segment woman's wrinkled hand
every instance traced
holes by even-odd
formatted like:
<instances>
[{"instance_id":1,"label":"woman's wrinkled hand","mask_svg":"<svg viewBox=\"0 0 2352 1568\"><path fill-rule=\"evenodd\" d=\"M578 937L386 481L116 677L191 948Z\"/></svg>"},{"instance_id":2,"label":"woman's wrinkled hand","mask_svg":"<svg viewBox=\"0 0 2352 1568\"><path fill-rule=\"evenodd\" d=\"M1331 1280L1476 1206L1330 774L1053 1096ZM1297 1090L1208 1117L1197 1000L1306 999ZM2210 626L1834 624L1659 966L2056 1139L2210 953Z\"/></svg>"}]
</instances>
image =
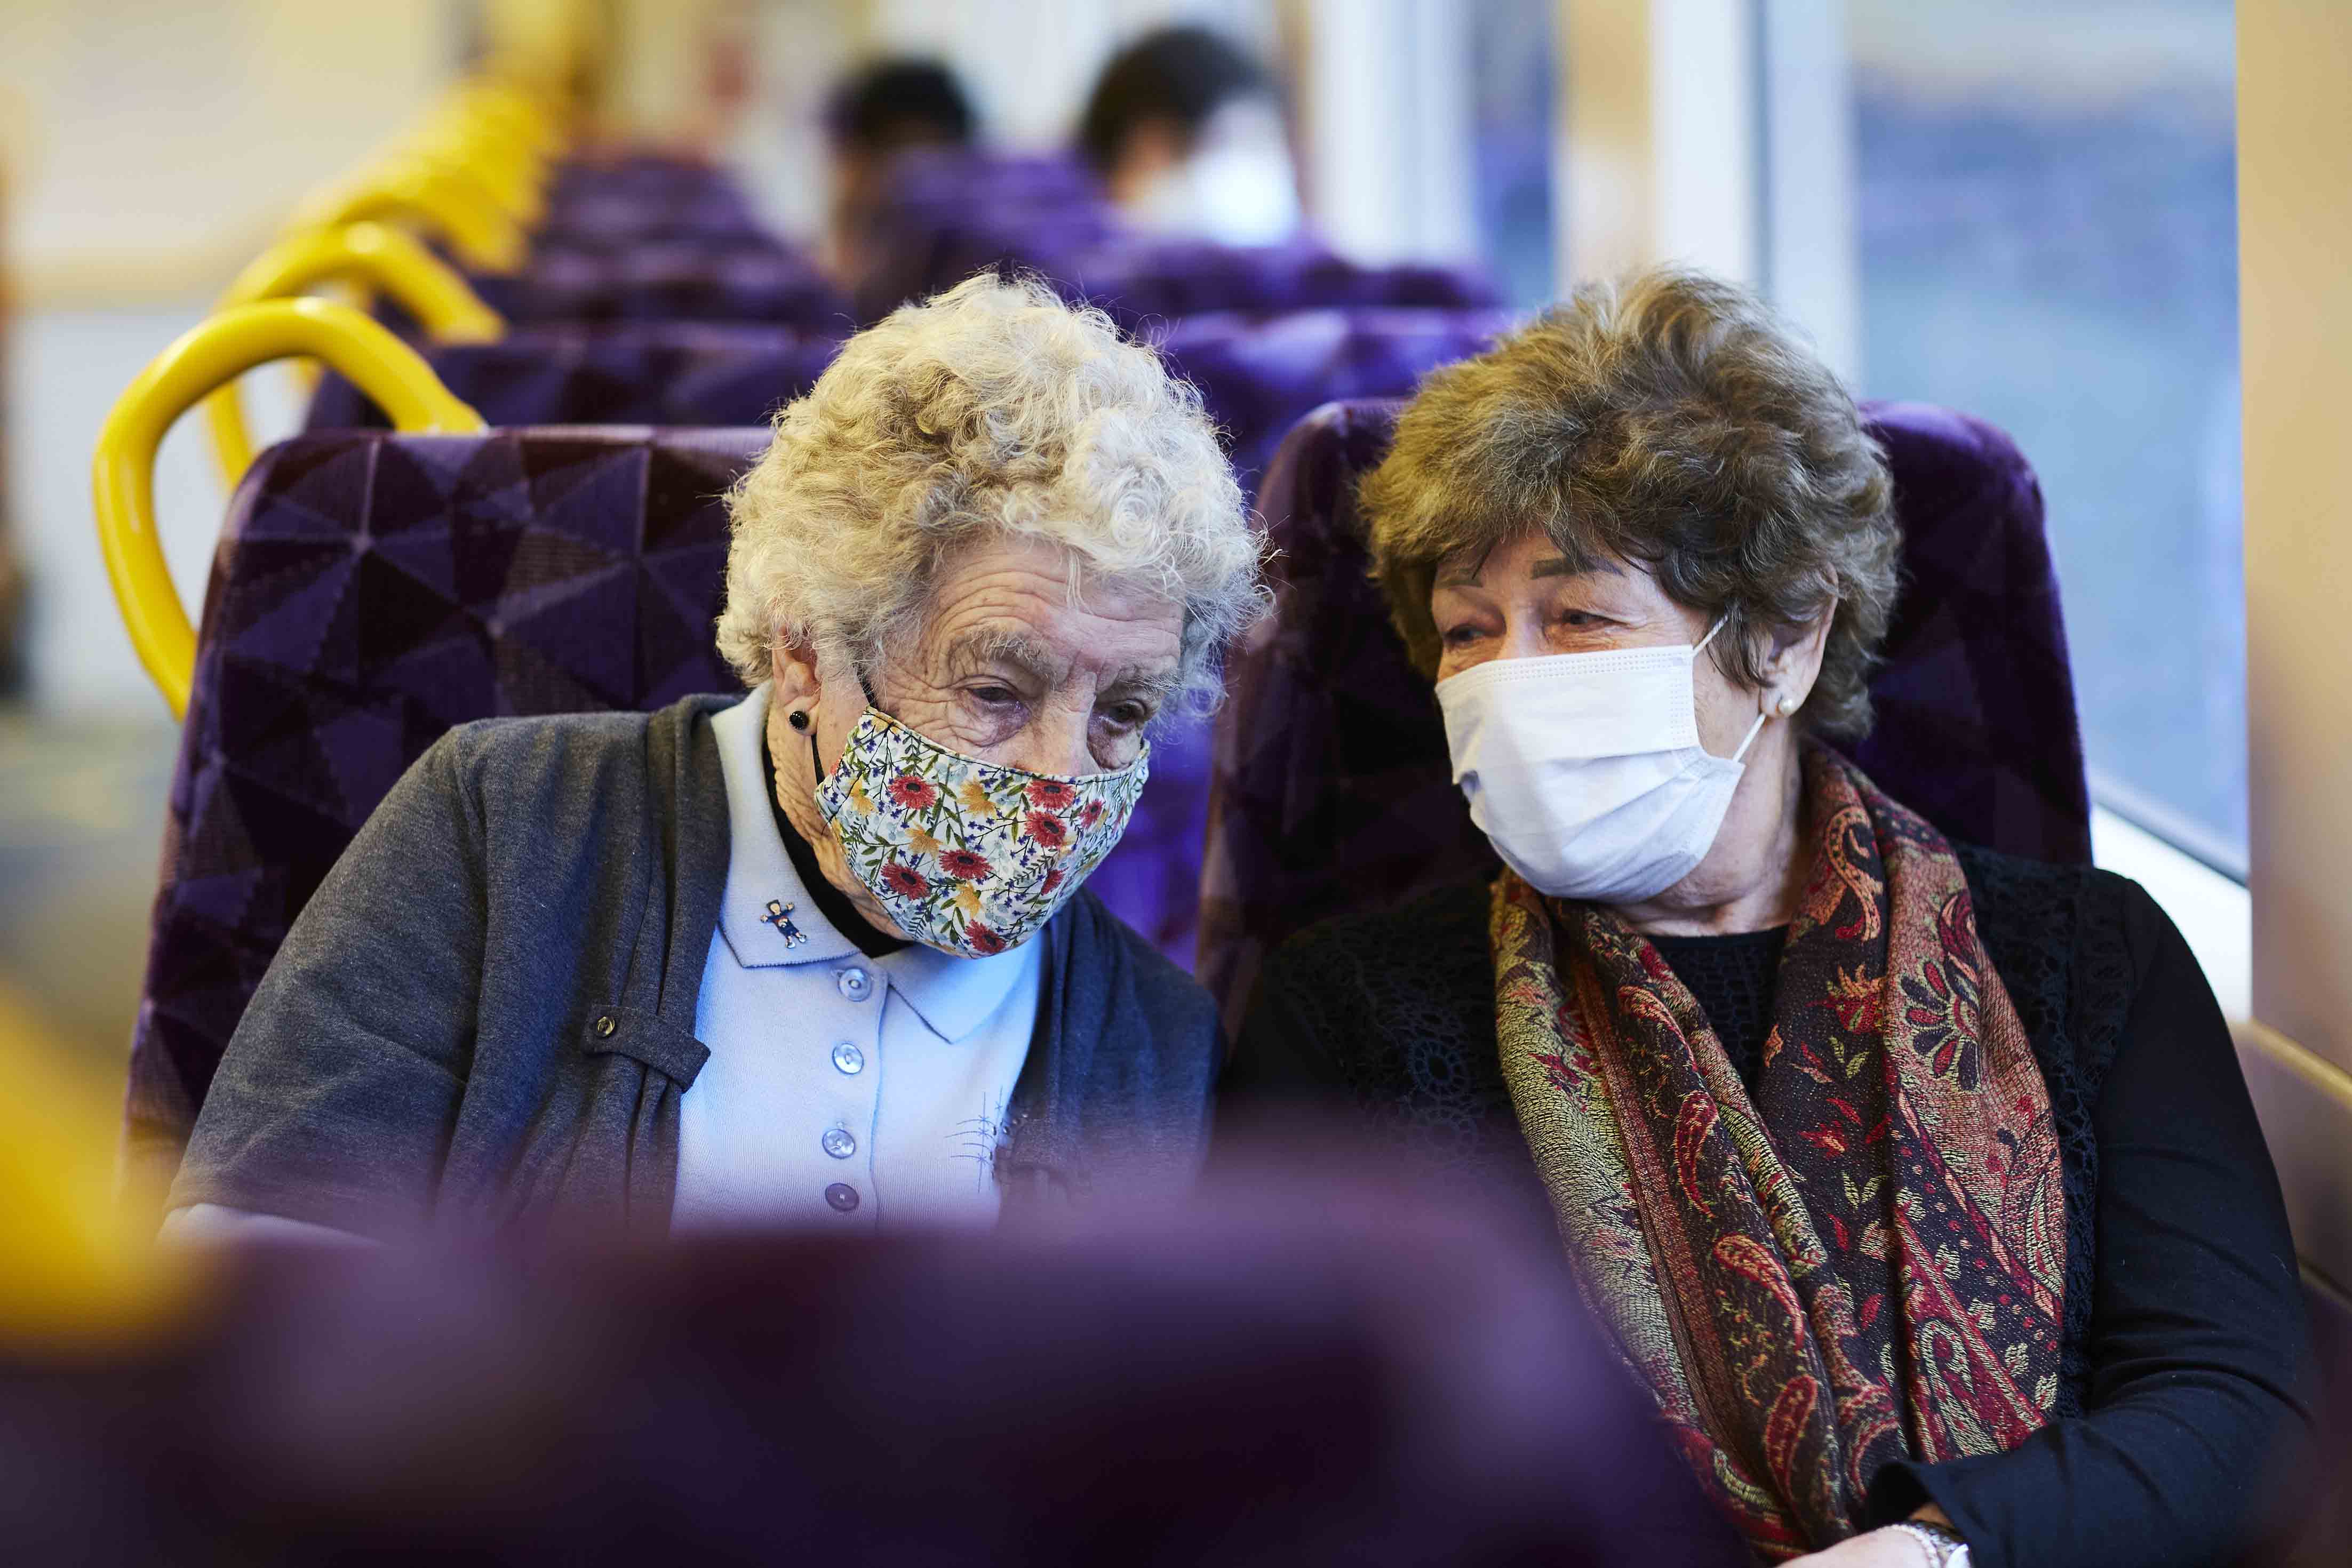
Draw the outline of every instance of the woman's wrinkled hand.
<instances>
[{"instance_id":1,"label":"woman's wrinkled hand","mask_svg":"<svg viewBox=\"0 0 2352 1568\"><path fill-rule=\"evenodd\" d=\"M1786 1568L1930 1568L1930 1560L1916 1536L1891 1526L1859 1534L1825 1550L1792 1560Z\"/></svg>"}]
</instances>

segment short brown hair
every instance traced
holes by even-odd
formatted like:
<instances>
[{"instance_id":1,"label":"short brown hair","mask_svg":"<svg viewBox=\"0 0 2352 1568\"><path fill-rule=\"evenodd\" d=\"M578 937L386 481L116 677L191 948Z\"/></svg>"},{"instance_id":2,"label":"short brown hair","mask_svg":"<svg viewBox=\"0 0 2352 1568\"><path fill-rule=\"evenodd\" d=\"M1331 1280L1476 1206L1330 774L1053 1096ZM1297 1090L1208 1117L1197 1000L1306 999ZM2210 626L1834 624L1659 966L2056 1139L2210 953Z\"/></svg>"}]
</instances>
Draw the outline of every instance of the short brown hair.
<instances>
[{"instance_id":1,"label":"short brown hair","mask_svg":"<svg viewBox=\"0 0 2352 1568\"><path fill-rule=\"evenodd\" d=\"M1429 604L1441 560L1539 528L1573 561L1628 560L1647 567L1671 599L1727 622L1711 651L1727 675L1759 687L1769 635L1809 626L1834 607L1819 678L1804 711L1810 728L1856 737L1870 726L1868 677L1897 594L1900 542L1886 462L1838 379L1751 293L1694 271L1664 267L1584 287L1481 356L1433 372L1399 420L1391 450L1360 486L1375 572L1415 664L1433 676L1441 651Z\"/></svg>"}]
</instances>

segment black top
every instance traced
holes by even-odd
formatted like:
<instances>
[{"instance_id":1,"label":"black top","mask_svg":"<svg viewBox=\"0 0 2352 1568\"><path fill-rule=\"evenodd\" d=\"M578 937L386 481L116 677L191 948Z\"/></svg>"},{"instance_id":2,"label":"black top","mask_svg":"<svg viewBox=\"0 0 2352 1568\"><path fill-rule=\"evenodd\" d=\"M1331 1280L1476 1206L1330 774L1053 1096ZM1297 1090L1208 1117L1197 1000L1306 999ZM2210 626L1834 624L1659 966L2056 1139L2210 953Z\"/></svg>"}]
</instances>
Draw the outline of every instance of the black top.
<instances>
[{"instance_id":1,"label":"black top","mask_svg":"<svg viewBox=\"0 0 2352 1568\"><path fill-rule=\"evenodd\" d=\"M1770 1031L1778 967L1786 939L1786 926L1759 932L1693 936L1652 936L1652 943L1696 999L1742 1082L1753 1092L1760 1069L1764 1044Z\"/></svg>"},{"instance_id":2,"label":"black top","mask_svg":"<svg viewBox=\"0 0 2352 1568\"><path fill-rule=\"evenodd\" d=\"M2066 1173L2069 1256L2064 1381L2053 1423L2011 1452L1939 1464L1888 1464L1871 1482L1870 1522L1893 1522L1931 1500L1953 1519L1980 1568L2095 1562L2105 1568L2170 1568L2224 1562L2250 1528L2281 1451L2308 1428L2309 1354L2297 1270L2280 1193L2222 1017L2186 943L2144 890L2111 874L1961 849L1982 936L2049 1080ZM1424 895L1395 910L1330 920L1289 940L1269 959L1221 1088L1226 1104L1333 1098L1363 1111L1381 1132L1427 1157L1479 1167L1488 1179L1541 1190L1499 1072L1485 887L1463 885ZM1757 971L1772 933L1748 939L1670 939L1659 947L1700 999L1736 1061L1770 995Z\"/></svg>"},{"instance_id":3,"label":"black top","mask_svg":"<svg viewBox=\"0 0 2352 1568\"><path fill-rule=\"evenodd\" d=\"M832 926L869 958L878 958L912 946L908 939L883 935L861 915L849 899L825 877L811 845L793 829L772 787L776 770L765 725L761 729L761 773L776 829L788 852L795 873L819 911ZM813 763L815 759L814 742L811 741Z\"/></svg>"}]
</instances>

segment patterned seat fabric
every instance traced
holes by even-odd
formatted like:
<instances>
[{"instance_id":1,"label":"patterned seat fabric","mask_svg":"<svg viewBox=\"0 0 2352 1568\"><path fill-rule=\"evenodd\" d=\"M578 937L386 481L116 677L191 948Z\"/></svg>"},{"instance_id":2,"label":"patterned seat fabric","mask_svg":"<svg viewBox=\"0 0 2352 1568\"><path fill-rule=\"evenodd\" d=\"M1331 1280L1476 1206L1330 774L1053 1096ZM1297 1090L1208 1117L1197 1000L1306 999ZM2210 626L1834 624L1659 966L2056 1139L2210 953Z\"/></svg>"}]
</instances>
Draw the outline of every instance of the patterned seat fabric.
<instances>
[{"instance_id":1,"label":"patterned seat fabric","mask_svg":"<svg viewBox=\"0 0 2352 1568\"><path fill-rule=\"evenodd\" d=\"M538 240L594 245L661 238L752 237L762 232L736 178L716 165L695 160L639 153L614 160L572 160L559 166L547 192L546 209L533 237Z\"/></svg>"},{"instance_id":2,"label":"patterned seat fabric","mask_svg":"<svg viewBox=\"0 0 2352 1568\"><path fill-rule=\"evenodd\" d=\"M840 348L835 333L787 328L682 322L524 328L491 343L420 346L446 386L495 425L611 423L730 426L766 423L780 405L807 391ZM1328 400L1408 395L1428 370L1483 350L1511 320L1505 312L1392 308L1334 309L1262 316L1223 313L1189 318L1151 336L1171 369L1199 387L1245 488L1251 486L1281 439L1299 418ZM323 379L304 423L308 431L385 428L384 416L347 381L331 372Z\"/></svg>"},{"instance_id":3,"label":"patterned seat fabric","mask_svg":"<svg viewBox=\"0 0 2352 1568\"><path fill-rule=\"evenodd\" d=\"M1198 387L1227 444L1232 462L1244 487L1252 486L1293 424L1327 401L1406 397L1430 370L1484 350L1512 323L1510 313L1490 309L1373 308L1313 309L1269 315L1226 313L1190 316L1150 335L1171 370Z\"/></svg>"},{"instance_id":4,"label":"patterned seat fabric","mask_svg":"<svg viewBox=\"0 0 2352 1568\"><path fill-rule=\"evenodd\" d=\"M810 258L769 238L751 236L655 240L583 246L541 241L521 270L511 276L474 275L469 281L482 298L510 323L693 320L755 322L839 330L848 322L848 303Z\"/></svg>"},{"instance_id":5,"label":"patterned seat fabric","mask_svg":"<svg viewBox=\"0 0 2352 1568\"><path fill-rule=\"evenodd\" d=\"M1055 253L1108 239L1117 230L1114 213L1093 175L1071 158L1050 155L1012 155L937 148L903 152L894 161L889 183L862 249L874 259L854 287L861 320L876 319L901 302L924 297L989 263L961 267L961 257L990 242L969 238L975 227L990 235L1026 234Z\"/></svg>"},{"instance_id":6,"label":"patterned seat fabric","mask_svg":"<svg viewBox=\"0 0 2352 1568\"><path fill-rule=\"evenodd\" d=\"M1473 269L1441 266L1368 267L1348 261L1310 239L1273 246L1244 247L1143 235L1129 227L1089 177L1066 160L962 152L908 160L895 172L879 225L887 263L856 284L858 319L868 321L989 267L1009 265L1038 271L1067 298L1099 306L1129 329L1209 311L1286 311L1328 307L1390 306L1469 308L1498 304L1492 284Z\"/></svg>"},{"instance_id":7,"label":"patterned seat fabric","mask_svg":"<svg viewBox=\"0 0 2352 1568\"><path fill-rule=\"evenodd\" d=\"M444 384L496 426L603 423L741 427L765 423L781 405L804 393L839 350L839 338L829 331L711 323L625 323L606 326L521 328L490 343L425 345L423 350ZM384 428L383 414L349 382L331 372L322 380L305 420L307 431Z\"/></svg>"},{"instance_id":8,"label":"patterned seat fabric","mask_svg":"<svg viewBox=\"0 0 2352 1568\"><path fill-rule=\"evenodd\" d=\"M1277 553L1278 613L1230 664L1216 735L1217 776L1207 832L1198 973L1235 1024L1265 954L1292 933L1338 913L1380 905L1497 864L1452 784L1443 726L1430 684L1412 668L1368 571L1355 485L1386 451L1399 404L1362 402L1326 406L1294 431L1271 463L1259 497ZM1905 586L1874 685L1875 728L1853 754L1884 788L1956 839L2042 861L2089 860L2088 799L2060 605L2038 485L2022 454L1993 427L1940 408L1893 402L1864 410L1892 465L1905 535Z\"/></svg>"},{"instance_id":9,"label":"patterned seat fabric","mask_svg":"<svg viewBox=\"0 0 2352 1568\"><path fill-rule=\"evenodd\" d=\"M1067 299L1097 307L1130 330L1194 314L1222 311L1279 312L1330 307L1415 307L1462 309L1495 307L1499 298L1483 277L1464 268L1422 263L1372 267L1349 261L1309 241L1259 247L1233 247L1201 242L1150 239L1124 235L1080 245L1057 246L1053 229L1012 231L986 224L951 231L934 238L924 277L914 287L862 285L857 302L862 319L876 319L907 299L919 298L989 267L1009 264L1038 272Z\"/></svg>"}]
</instances>

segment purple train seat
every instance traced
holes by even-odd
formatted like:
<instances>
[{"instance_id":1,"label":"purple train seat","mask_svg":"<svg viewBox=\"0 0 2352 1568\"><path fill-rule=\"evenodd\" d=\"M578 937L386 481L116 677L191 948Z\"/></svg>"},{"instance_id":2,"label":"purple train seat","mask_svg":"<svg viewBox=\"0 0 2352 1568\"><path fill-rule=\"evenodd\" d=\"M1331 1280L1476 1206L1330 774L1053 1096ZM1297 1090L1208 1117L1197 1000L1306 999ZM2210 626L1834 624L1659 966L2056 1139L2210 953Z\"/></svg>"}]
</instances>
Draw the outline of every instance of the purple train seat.
<instances>
[{"instance_id":1,"label":"purple train seat","mask_svg":"<svg viewBox=\"0 0 2352 1568\"><path fill-rule=\"evenodd\" d=\"M721 191L689 203L641 204L623 196L583 197L559 211L551 210L530 234L533 255L564 248L609 252L647 243L700 243L733 246L759 243L768 236L765 229L738 196Z\"/></svg>"},{"instance_id":2,"label":"purple train seat","mask_svg":"<svg viewBox=\"0 0 2352 1568\"><path fill-rule=\"evenodd\" d=\"M631 322L518 329L494 343L418 344L448 390L496 425L604 423L723 426L765 423L781 403L805 392L838 350L840 338L832 331L741 324ZM1299 418L1328 400L1408 395L1427 371L1484 349L1512 319L1505 311L1394 308L1326 309L1265 316L1223 313L1189 318L1149 336L1172 370L1199 387L1244 487L1251 486L1281 439ZM350 382L331 373L323 379L305 420L306 431L386 428L384 417Z\"/></svg>"},{"instance_id":3,"label":"purple train seat","mask_svg":"<svg viewBox=\"0 0 2352 1568\"><path fill-rule=\"evenodd\" d=\"M828 330L721 323L627 322L598 326L551 326L519 328L495 342L418 345L446 387L496 426L596 423L692 426L744 426L766 423L780 405L804 393L839 350L839 337ZM384 415L349 382L331 372L322 380L306 417L306 431L385 428Z\"/></svg>"},{"instance_id":4,"label":"purple train seat","mask_svg":"<svg viewBox=\"0 0 2352 1568\"><path fill-rule=\"evenodd\" d=\"M9 1537L21 1562L122 1568L163 1564L456 1562L481 1568L636 1568L655 1553L670 1563L857 1563L878 1568L1130 1568L1546 1563L1557 1568L1740 1568L1753 1560L1673 1451L1651 1400L1580 1307L1540 1220L1345 1151L1304 1158L1292 1155L1214 1173L1206 1196L1177 1206L1128 1207L976 1235L687 1237L656 1253L520 1239L500 1249L257 1249L215 1259L200 1314L147 1340L46 1354L39 1344L0 1341L0 1437L10 1444Z\"/></svg>"},{"instance_id":5,"label":"purple train seat","mask_svg":"<svg viewBox=\"0 0 2352 1568\"><path fill-rule=\"evenodd\" d=\"M1223 313L1191 316L1148 334L1173 371L1197 386L1226 441L1234 466L1245 487L1251 486L1297 421L1326 402L1407 396L1430 370L1484 350L1513 322L1512 313L1495 309L1328 308L1269 315Z\"/></svg>"},{"instance_id":6,"label":"purple train seat","mask_svg":"<svg viewBox=\"0 0 2352 1568\"><path fill-rule=\"evenodd\" d=\"M1082 298L1128 324L1220 310L1284 311L1327 307L1409 307L1462 309L1496 307L1501 302L1491 283L1475 269L1440 264L1407 263L1376 267L1354 263L1307 238L1279 246L1236 247L1199 241L1126 238L1089 252L1040 258L1038 265L1073 298Z\"/></svg>"},{"instance_id":7,"label":"purple train seat","mask_svg":"<svg viewBox=\"0 0 2352 1568\"><path fill-rule=\"evenodd\" d=\"M1106 200L1095 180L1065 158L957 154L908 159L895 172L876 226L889 261L857 282L855 291L859 319L868 321L989 267L1008 264L1037 271L1068 297L1099 306L1127 327L1212 311L1274 312L1328 307L1483 308L1500 302L1490 282L1472 269L1441 265L1369 267L1348 261L1310 238L1272 246L1241 247L1145 235L1131 228Z\"/></svg>"},{"instance_id":8,"label":"purple train seat","mask_svg":"<svg viewBox=\"0 0 2352 1568\"><path fill-rule=\"evenodd\" d=\"M1412 668L1368 571L1355 485L1386 451L1399 404L1360 402L1325 406L1292 432L1268 468L1258 500L1276 548L1277 613L1231 661L1216 733L1217 775L1207 830L1198 974L1236 1023L1265 954L1293 932L1336 913L1380 905L1496 864L1452 783L1441 718L1428 683ZM1885 402L1864 410L1892 465L1905 538L1905 586L1873 685L1876 727L1853 756L1883 786L1954 838L2033 858L2076 862L2089 860L2088 799L2061 610L2038 484L2023 455L1992 426L1937 407Z\"/></svg>"},{"instance_id":9,"label":"purple train seat","mask_svg":"<svg viewBox=\"0 0 2352 1568\"><path fill-rule=\"evenodd\" d=\"M753 322L816 328L846 326L849 304L810 258L771 239L754 235L727 239L649 240L612 246L538 245L523 269L510 276L475 275L469 279L478 295L510 323L686 320Z\"/></svg>"},{"instance_id":10,"label":"purple train seat","mask_svg":"<svg viewBox=\"0 0 2352 1568\"><path fill-rule=\"evenodd\" d=\"M658 201L683 193L734 188L733 177L719 165L707 159L679 153L633 149L619 151L594 151L569 155L555 167L548 193L551 208L576 198L616 196L640 201Z\"/></svg>"},{"instance_id":11,"label":"purple train seat","mask_svg":"<svg viewBox=\"0 0 2352 1568\"><path fill-rule=\"evenodd\" d=\"M1107 240L1117 232L1116 216L1094 175L1073 159L1059 155L1011 155L969 150L919 149L899 153L861 250L872 258L854 287L863 319L874 319L905 300L921 298L989 263L985 259L964 266L963 257L998 243L994 238L972 238L973 229L990 236L1022 233L1058 253Z\"/></svg>"},{"instance_id":12,"label":"purple train seat","mask_svg":"<svg viewBox=\"0 0 2352 1568\"><path fill-rule=\"evenodd\" d=\"M758 237L763 233L738 181L717 166L686 161L648 159L607 165L569 163L559 169L547 192L546 210L533 236L535 243L603 246L652 239L739 239Z\"/></svg>"},{"instance_id":13,"label":"purple train seat","mask_svg":"<svg viewBox=\"0 0 2352 1568\"><path fill-rule=\"evenodd\" d=\"M1308 240L1274 246L1239 247L1122 235L1076 245L1063 245L1053 230L1015 230L987 224L938 236L919 280L861 284L856 301L861 319L876 319L908 298L920 297L988 267L1009 264L1036 271L1067 298L1098 307L1129 329L1195 314L1222 311L1276 312L1333 307L1413 307L1458 309L1493 308L1501 302L1491 284L1475 270L1433 263L1370 267L1349 261Z\"/></svg>"},{"instance_id":14,"label":"purple train seat","mask_svg":"<svg viewBox=\"0 0 2352 1568\"><path fill-rule=\"evenodd\" d=\"M239 486L216 554L199 628L198 659L170 797L162 873L130 1069L125 1151L142 1170L170 1174L236 1023L293 920L374 805L428 745L454 725L485 716L657 707L688 693L738 689L713 643L728 541L722 495L768 442L764 428L668 430L605 426L434 437L347 430L300 435L263 452ZM1181 883L1186 909L1196 894L1197 825L1178 868L1154 866L1165 835L1149 825L1172 790L1154 781L1129 839L1097 872L1097 885L1121 916L1149 932L1159 906L1125 901Z\"/></svg>"}]
</instances>

